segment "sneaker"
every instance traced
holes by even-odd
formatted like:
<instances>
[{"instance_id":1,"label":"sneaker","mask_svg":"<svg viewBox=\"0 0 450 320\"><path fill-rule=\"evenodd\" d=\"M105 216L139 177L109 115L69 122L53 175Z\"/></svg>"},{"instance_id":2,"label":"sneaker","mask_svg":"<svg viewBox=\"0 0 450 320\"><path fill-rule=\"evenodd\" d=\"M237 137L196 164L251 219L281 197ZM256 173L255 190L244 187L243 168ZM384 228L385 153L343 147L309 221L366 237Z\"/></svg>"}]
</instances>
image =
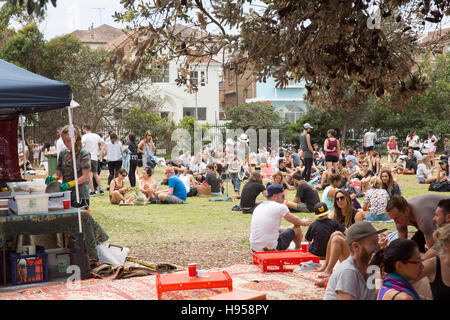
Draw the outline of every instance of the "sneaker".
<instances>
[{"instance_id":1,"label":"sneaker","mask_svg":"<svg viewBox=\"0 0 450 320\"><path fill-rule=\"evenodd\" d=\"M90 194L90 196L92 196L96 195L96 192L95 191L91 191Z\"/></svg>"},{"instance_id":2,"label":"sneaker","mask_svg":"<svg viewBox=\"0 0 450 320\"><path fill-rule=\"evenodd\" d=\"M105 193L103 189L102 188L99 192L100 195L104 195Z\"/></svg>"}]
</instances>

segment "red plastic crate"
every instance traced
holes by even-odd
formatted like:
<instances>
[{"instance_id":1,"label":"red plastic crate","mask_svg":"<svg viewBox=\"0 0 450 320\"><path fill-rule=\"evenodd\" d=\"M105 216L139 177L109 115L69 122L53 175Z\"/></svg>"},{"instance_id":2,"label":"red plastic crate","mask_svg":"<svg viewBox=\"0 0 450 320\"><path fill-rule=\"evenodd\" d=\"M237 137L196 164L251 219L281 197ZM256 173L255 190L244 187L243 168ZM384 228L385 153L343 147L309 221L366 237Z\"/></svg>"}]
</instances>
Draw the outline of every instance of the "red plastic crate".
<instances>
[{"instance_id":1,"label":"red plastic crate","mask_svg":"<svg viewBox=\"0 0 450 320\"><path fill-rule=\"evenodd\" d=\"M226 271L220 272L208 272L207 276L193 277L189 277L188 273L178 273L159 275L161 274L156 274L156 287L158 299L162 299L161 298L163 292L171 291L186 290L199 289L216 288L225 287L232 291L232 279Z\"/></svg>"},{"instance_id":2,"label":"red plastic crate","mask_svg":"<svg viewBox=\"0 0 450 320\"><path fill-rule=\"evenodd\" d=\"M288 250L286 251L278 251L256 252L253 253L253 264L262 266L263 272L280 272L293 271L294 268L287 268L286 266L298 265L303 262L309 261L313 261L315 263L320 263L320 259L319 257L308 252L304 252L299 250Z\"/></svg>"}]
</instances>

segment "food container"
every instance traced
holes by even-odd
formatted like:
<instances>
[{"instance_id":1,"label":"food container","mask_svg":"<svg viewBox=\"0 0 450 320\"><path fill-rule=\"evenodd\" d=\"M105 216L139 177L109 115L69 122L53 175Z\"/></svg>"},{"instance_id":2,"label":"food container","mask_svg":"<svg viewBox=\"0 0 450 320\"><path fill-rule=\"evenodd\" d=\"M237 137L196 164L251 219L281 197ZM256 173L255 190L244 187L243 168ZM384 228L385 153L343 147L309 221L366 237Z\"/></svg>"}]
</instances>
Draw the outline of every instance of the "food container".
<instances>
[{"instance_id":1,"label":"food container","mask_svg":"<svg viewBox=\"0 0 450 320\"><path fill-rule=\"evenodd\" d=\"M66 192L61 192L49 193L50 196L48 202L48 209L51 210L59 210L66 209L64 205L64 203L68 201L69 203L69 208L70 210L71 191L64 191Z\"/></svg>"},{"instance_id":2,"label":"food container","mask_svg":"<svg viewBox=\"0 0 450 320\"><path fill-rule=\"evenodd\" d=\"M17 206L17 210L15 213L19 215L30 214L48 214L48 204L49 194L44 193L40 194L18 195L14 196L14 200L16 201Z\"/></svg>"}]
</instances>

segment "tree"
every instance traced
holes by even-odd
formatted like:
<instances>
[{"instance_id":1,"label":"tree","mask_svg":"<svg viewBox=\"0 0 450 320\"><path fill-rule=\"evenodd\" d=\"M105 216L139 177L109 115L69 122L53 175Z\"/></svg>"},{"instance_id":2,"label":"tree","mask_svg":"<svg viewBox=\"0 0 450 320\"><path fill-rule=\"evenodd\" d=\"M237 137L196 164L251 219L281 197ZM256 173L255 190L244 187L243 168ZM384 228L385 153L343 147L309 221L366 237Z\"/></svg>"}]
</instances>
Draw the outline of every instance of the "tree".
<instances>
[{"instance_id":1,"label":"tree","mask_svg":"<svg viewBox=\"0 0 450 320\"><path fill-rule=\"evenodd\" d=\"M279 114L275 110L273 106L261 103L244 103L237 106L227 108L226 113L226 118L232 121L227 124L228 129L241 129L245 131L249 129L265 129L270 130L273 128L278 128L281 119Z\"/></svg>"},{"instance_id":2,"label":"tree","mask_svg":"<svg viewBox=\"0 0 450 320\"><path fill-rule=\"evenodd\" d=\"M117 54L113 59L117 65L126 64L127 68L120 68L130 78L130 69L139 71L142 66L141 58L152 63L183 57L215 57L222 52L224 62L237 64L240 71L250 65L258 81L273 75L281 88L291 80L306 80L308 93L328 103L322 104L329 109L340 109L353 106L347 101L363 101L370 95L395 94L406 90L410 95L423 89L419 79L410 73L416 41L425 21L438 24L444 15L449 13L450 6L446 0L425 1L403 0L368 1L364 0L323 1L309 0L302 1L284 0L277 1L235 0L217 1L187 0L145 1L123 0L125 12L115 14L118 21L127 22L135 32L133 51L136 58L130 61ZM380 9L380 26L373 22L370 12L376 8ZM381 28L387 22L396 28ZM348 88L356 94L348 99ZM190 66L188 61L182 69L188 70ZM180 77L187 73L180 71Z\"/></svg>"}]
</instances>

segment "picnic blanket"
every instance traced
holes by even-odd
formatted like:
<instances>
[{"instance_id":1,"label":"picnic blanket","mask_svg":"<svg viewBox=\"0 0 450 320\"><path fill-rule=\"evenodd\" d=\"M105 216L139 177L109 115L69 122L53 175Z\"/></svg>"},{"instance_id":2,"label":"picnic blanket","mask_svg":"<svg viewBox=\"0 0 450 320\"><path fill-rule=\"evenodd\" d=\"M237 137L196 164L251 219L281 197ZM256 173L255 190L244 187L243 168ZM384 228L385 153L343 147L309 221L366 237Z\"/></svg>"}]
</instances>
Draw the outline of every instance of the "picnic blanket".
<instances>
[{"instance_id":1,"label":"picnic blanket","mask_svg":"<svg viewBox=\"0 0 450 320\"><path fill-rule=\"evenodd\" d=\"M77 282L69 286L65 283L23 289L12 292L0 292L0 300L158 300L155 285L155 275L144 276L118 280L100 279L91 279ZM266 294L268 300L321 300L325 292L324 288L315 286L315 282L320 280L317 272L263 272L258 265L243 265L239 264L224 268L211 269L207 271L217 271L226 270L231 276L233 283L233 289ZM210 296L229 291L225 287L215 289L205 289L165 292L161 295L163 300L205 300Z\"/></svg>"}]
</instances>

